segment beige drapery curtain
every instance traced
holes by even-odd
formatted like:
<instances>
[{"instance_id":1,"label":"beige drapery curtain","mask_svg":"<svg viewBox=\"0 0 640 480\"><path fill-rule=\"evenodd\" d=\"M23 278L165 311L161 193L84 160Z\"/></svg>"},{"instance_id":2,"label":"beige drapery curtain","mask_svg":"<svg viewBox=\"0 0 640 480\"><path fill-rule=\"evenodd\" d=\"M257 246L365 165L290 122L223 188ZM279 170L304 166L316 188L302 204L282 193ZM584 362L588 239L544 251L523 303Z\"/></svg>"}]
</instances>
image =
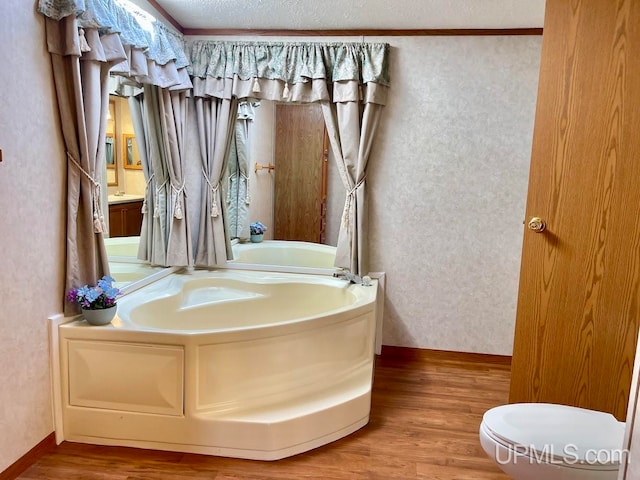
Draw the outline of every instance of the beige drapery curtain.
<instances>
[{"instance_id":1,"label":"beige drapery curtain","mask_svg":"<svg viewBox=\"0 0 640 480\"><path fill-rule=\"evenodd\" d=\"M151 181L148 185L149 200L143 213L143 224L148 226L147 231L141 230L140 245L149 246L145 256L140 257L142 252L139 246L139 259L148 260L151 264L164 266L167 262L167 244L168 190L169 176L166 161L167 155L160 110L161 102L159 90L150 86L144 86L144 115L147 120L148 129L147 134L147 157L149 161L148 167L151 173Z\"/></svg>"},{"instance_id":2,"label":"beige drapery curtain","mask_svg":"<svg viewBox=\"0 0 640 480\"><path fill-rule=\"evenodd\" d=\"M226 233L225 216L226 205L223 201L222 190L222 182L237 112L237 99L229 94L207 95L201 92L195 98L195 103L202 176L202 192L199 233L197 242L195 264L199 266L208 267L225 264L228 258L232 258L229 237ZM230 93L228 89L221 92Z\"/></svg>"},{"instance_id":3,"label":"beige drapery curtain","mask_svg":"<svg viewBox=\"0 0 640 480\"><path fill-rule=\"evenodd\" d=\"M346 193L346 197L337 244L336 265L363 276L369 272L368 255L368 203L366 187L366 178L368 161L382 111L382 105L373 101L365 101L363 105L354 101L339 101L335 102L322 102L322 109L331 146Z\"/></svg>"},{"instance_id":4,"label":"beige drapery curtain","mask_svg":"<svg viewBox=\"0 0 640 480\"><path fill-rule=\"evenodd\" d=\"M184 172L185 142L187 126L187 99L185 91L174 91L145 84L143 94L129 101L134 105L142 105L143 118L134 123L135 133L146 141L139 145L142 163L147 184L143 209L143 223L140 236L138 258L148 261L153 265L170 266L191 266L193 257L190 239L191 235L187 208Z\"/></svg>"},{"instance_id":5,"label":"beige drapery curtain","mask_svg":"<svg viewBox=\"0 0 640 480\"><path fill-rule=\"evenodd\" d=\"M195 97L203 96L265 99L278 101L301 102L322 102L324 116L331 139L331 144L347 194L337 249L336 266L361 275L368 272L366 228L368 221L365 182L368 159L382 109L388 98L389 44L345 43L325 44L305 43L226 42L195 40L186 45Z\"/></svg>"},{"instance_id":6,"label":"beige drapery curtain","mask_svg":"<svg viewBox=\"0 0 640 480\"><path fill-rule=\"evenodd\" d=\"M255 117L254 109L260 104L256 102L242 101L238 103L238 112L232 137L228 159L228 165L225 171L227 176L226 180L228 216L227 232L231 239L235 238L248 239L250 234L248 211L251 200L249 178L250 125Z\"/></svg>"},{"instance_id":7,"label":"beige drapery curtain","mask_svg":"<svg viewBox=\"0 0 640 480\"><path fill-rule=\"evenodd\" d=\"M101 276L110 273L103 238L106 228L104 221L101 188L101 173L105 167L105 140L108 105L108 77L111 66L124 60L126 56L115 34L100 37L96 29L89 29L79 33L74 17L66 17L59 22L46 18L46 31L48 48L51 54L56 92L67 158L67 215L66 276L65 291L86 284L95 284ZM77 313L78 307L65 300L64 313L68 315Z\"/></svg>"},{"instance_id":8,"label":"beige drapery curtain","mask_svg":"<svg viewBox=\"0 0 640 480\"><path fill-rule=\"evenodd\" d=\"M182 91L171 91L167 89L159 89L158 101L161 113L160 118L163 137L166 143L164 160L167 166L168 178L167 239L166 266L193 266L193 261L189 217L187 209L184 168L184 160L186 151L185 140L188 126L187 121L188 106L186 92ZM158 88L150 86L149 90Z\"/></svg>"},{"instance_id":9,"label":"beige drapery curtain","mask_svg":"<svg viewBox=\"0 0 640 480\"><path fill-rule=\"evenodd\" d=\"M142 260L150 261L154 248L154 239L161 238L161 245L157 248L158 252L165 252L164 236L154 232L155 220L154 216L156 183L149 153L151 149L150 141L152 136L149 118L146 111L144 92L129 93L128 99L129 107L139 152L145 183L145 190L142 210L143 218L137 257ZM167 259L164 254L161 261Z\"/></svg>"},{"instance_id":10,"label":"beige drapery curtain","mask_svg":"<svg viewBox=\"0 0 640 480\"><path fill-rule=\"evenodd\" d=\"M105 230L102 199L106 198L101 177L105 167L105 137L108 106L108 80L110 71L133 79L137 82L178 90L191 88L191 83L185 67L187 63L182 44L182 36L154 21L141 11L130 12L113 0L38 0L38 11L45 16L47 46L51 55L59 110L68 164L67 207L66 290L86 284L96 284L99 278L109 272L103 237ZM64 313L68 315L77 313L77 306L65 302Z\"/></svg>"}]
</instances>

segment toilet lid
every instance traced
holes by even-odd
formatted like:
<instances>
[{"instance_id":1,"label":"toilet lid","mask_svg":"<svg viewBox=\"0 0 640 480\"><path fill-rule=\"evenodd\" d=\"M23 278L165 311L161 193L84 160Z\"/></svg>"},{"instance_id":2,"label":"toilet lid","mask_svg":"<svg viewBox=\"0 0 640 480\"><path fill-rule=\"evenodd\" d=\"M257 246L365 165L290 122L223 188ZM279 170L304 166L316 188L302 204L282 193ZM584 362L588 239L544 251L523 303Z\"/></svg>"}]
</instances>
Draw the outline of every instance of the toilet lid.
<instances>
[{"instance_id":1,"label":"toilet lid","mask_svg":"<svg viewBox=\"0 0 640 480\"><path fill-rule=\"evenodd\" d=\"M499 406L488 411L483 416L483 423L495 437L526 455L547 458L578 466L583 465L618 465L621 460L625 424L616 420L611 414L562 405L538 403L522 403Z\"/></svg>"}]
</instances>

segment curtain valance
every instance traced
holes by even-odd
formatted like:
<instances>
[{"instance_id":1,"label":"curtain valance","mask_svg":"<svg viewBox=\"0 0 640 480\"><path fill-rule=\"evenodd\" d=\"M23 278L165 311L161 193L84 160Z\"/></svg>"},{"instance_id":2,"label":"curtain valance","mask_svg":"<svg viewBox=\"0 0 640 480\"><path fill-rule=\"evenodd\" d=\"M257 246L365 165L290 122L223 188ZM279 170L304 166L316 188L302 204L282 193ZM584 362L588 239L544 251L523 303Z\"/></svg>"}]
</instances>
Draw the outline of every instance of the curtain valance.
<instances>
[{"instance_id":1,"label":"curtain valance","mask_svg":"<svg viewBox=\"0 0 640 480\"><path fill-rule=\"evenodd\" d=\"M331 100L336 101L362 101L384 104L386 100L386 91L389 85L389 45L382 43L288 43L242 42L194 40L186 43L187 58L190 64L187 68L192 78L195 96L212 96L225 99L231 95L241 98L251 97L275 100L285 98L289 100L306 102ZM365 92L359 87L363 84L369 86Z\"/></svg>"},{"instance_id":2,"label":"curtain valance","mask_svg":"<svg viewBox=\"0 0 640 480\"><path fill-rule=\"evenodd\" d=\"M183 37L165 26L126 0L39 0L38 11L50 19L59 21L57 41L50 41L52 36L48 35L49 52L58 54L83 56L87 52L94 51L97 39L109 38L110 46L114 41L121 44L115 49L125 52L125 59L111 70L114 73L135 79L139 83L153 84L164 88L179 89L192 88L186 68L188 61L184 50ZM86 41L89 32L97 32L92 41Z\"/></svg>"}]
</instances>

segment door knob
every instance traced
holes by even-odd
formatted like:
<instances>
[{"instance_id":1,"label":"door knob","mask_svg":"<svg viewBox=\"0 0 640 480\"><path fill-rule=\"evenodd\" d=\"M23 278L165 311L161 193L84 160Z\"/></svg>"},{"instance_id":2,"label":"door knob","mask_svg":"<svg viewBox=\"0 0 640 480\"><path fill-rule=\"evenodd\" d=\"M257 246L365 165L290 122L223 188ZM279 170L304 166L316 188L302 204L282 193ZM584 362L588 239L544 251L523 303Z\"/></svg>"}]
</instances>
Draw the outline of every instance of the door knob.
<instances>
[{"instance_id":1,"label":"door knob","mask_svg":"<svg viewBox=\"0 0 640 480\"><path fill-rule=\"evenodd\" d=\"M538 217L532 217L528 223L528 228L536 233L540 233L544 231L546 227L546 225L545 221Z\"/></svg>"}]
</instances>

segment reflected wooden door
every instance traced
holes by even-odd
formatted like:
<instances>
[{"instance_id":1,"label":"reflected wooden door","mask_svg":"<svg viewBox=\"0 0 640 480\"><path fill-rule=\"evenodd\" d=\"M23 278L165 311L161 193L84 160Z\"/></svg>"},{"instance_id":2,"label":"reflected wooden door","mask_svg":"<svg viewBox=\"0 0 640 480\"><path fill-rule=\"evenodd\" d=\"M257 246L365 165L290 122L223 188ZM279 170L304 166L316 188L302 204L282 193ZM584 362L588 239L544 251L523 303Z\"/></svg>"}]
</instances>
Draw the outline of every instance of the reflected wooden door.
<instances>
[{"instance_id":1,"label":"reflected wooden door","mask_svg":"<svg viewBox=\"0 0 640 480\"><path fill-rule=\"evenodd\" d=\"M274 204L274 240L292 240L324 243L326 205L328 140L321 107L318 103L299 105L278 104L275 110L276 122Z\"/></svg>"},{"instance_id":2,"label":"reflected wooden door","mask_svg":"<svg viewBox=\"0 0 640 480\"><path fill-rule=\"evenodd\" d=\"M510 394L510 402L548 402L566 404L613 413L620 420L625 420L640 317L640 56L640 2L605 0L548 0L546 8L541 67L526 218L540 217L548 223L541 234L525 228Z\"/></svg>"}]
</instances>

